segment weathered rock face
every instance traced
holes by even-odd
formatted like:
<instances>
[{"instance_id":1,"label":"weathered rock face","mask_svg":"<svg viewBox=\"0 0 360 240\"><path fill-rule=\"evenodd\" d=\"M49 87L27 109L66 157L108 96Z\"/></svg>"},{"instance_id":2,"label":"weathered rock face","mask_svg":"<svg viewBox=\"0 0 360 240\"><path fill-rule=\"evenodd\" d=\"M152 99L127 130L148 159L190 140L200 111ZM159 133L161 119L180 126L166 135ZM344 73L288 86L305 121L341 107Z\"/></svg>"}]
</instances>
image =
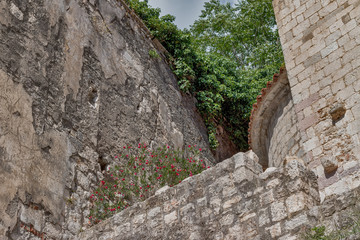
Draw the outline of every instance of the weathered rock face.
<instances>
[{"instance_id":1,"label":"weathered rock face","mask_svg":"<svg viewBox=\"0 0 360 240\"><path fill-rule=\"evenodd\" d=\"M89 1L51 0L0 0L0 178L2 182L0 194L0 238L20 239L26 237L45 236L49 239L66 239L78 233L85 224L88 211L87 201L90 189L97 185L101 172L111 161L118 149L126 144L148 143L152 145L169 144L180 148L188 144L196 144L207 149L206 132L192 102L180 95L175 78L163 58L151 58L148 51L158 48L147 36L147 32L130 15L126 8L115 0ZM213 158L208 154L208 160Z\"/></svg>"}]
</instances>

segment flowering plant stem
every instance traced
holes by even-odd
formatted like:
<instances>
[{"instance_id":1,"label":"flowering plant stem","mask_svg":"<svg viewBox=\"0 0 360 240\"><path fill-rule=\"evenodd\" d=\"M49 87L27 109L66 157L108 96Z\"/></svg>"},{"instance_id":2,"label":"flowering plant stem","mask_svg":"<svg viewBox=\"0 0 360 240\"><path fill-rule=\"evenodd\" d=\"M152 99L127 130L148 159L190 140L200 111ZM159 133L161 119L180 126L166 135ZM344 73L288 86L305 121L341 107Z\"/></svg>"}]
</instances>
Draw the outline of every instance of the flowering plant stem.
<instances>
[{"instance_id":1,"label":"flowering plant stem","mask_svg":"<svg viewBox=\"0 0 360 240\"><path fill-rule=\"evenodd\" d=\"M186 178L199 173L208 167L203 159L200 159L201 149L190 145L186 148L186 151L172 149L168 146L160 147L154 150L149 149L145 144L140 144L136 147L128 146L124 146L121 152L115 158L115 163L105 173L103 179L96 190L90 197L92 205L89 218L91 224L95 224L110 217L137 202L142 201L154 194L156 190L166 185L171 187L179 183Z\"/></svg>"}]
</instances>

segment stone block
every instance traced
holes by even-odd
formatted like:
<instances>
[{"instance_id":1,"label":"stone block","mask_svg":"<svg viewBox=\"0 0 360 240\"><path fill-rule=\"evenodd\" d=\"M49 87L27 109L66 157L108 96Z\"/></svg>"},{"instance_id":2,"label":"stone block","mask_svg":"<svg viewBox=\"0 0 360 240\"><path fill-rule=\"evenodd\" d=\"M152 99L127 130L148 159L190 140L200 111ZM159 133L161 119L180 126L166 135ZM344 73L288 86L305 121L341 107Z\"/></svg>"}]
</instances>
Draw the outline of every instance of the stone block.
<instances>
[{"instance_id":1,"label":"stone block","mask_svg":"<svg viewBox=\"0 0 360 240\"><path fill-rule=\"evenodd\" d=\"M333 42L331 43L325 48L320 51L322 58L324 58L330 54L331 53L338 49L339 47L337 42Z\"/></svg>"},{"instance_id":2,"label":"stone block","mask_svg":"<svg viewBox=\"0 0 360 240\"><path fill-rule=\"evenodd\" d=\"M270 209L267 208L259 210L259 227L265 226L266 225L270 223L270 219L269 210Z\"/></svg>"},{"instance_id":3,"label":"stone block","mask_svg":"<svg viewBox=\"0 0 360 240\"><path fill-rule=\"evenodd\" d=\"M171 212L171 213L164 216L165 225L166 224L168 225L175 224L177 223L177 211L175 211Z\"/></svg>"},{"instance_id":4,"label":"stone block","mask_svg":"<svg viewBox=\"0 0 360 240\"><path fill-rule=\"evenodd\" d=\"M265 180L277 175L281 172L281 169L273 167L270 167L266 169L263 173L259 175L259 178Z\"/></svg>"},{"instance_id":5,"label":"stone block","mask_svg":"<svg viewBox=\"0 0 360 240\"><path fill-rule=\"evenodd\" d=\"M228 213L229 214L224 214L224 215L220 220L220 224L222 227L231 225L234 222L235 216L234 214Z\"/></svg>"},{"instance_id":6,"label":"stone block","mask_svg":"<svg viewBox=\"0 0 360 240\"><path fill-rule=\"evenodd\" d=\"M301 101L301 102L295 105L295 110L296 112L300 112L301 111L307 107L311 106L312 104L318 100L319 100L319 94L317 93L310 95L310 97Z\"/></svg>"},{"instance_id":7,"label":"stone block","mask_svg":"<svg viewBox=\"0 0 360 240\"><path fill-rule=\"evenodd\" d=\"M272 203L274 200L273 191L271 190L269 191L268 191L260 195L260 203L262 206Z\"/></svg>"},{"instance_id":8,"label":"stone block","mask_svg":"<svg viewBox=\"0 0 360 240\"><path fill-rule=\"evenodd\" d=\"M149 210L147 214L147 218L150 219L157 217L160 213L161 215L161 209L160 207L156 207L154 208Z\"/></svg>"},{"instance_id":9,"label":"stone block","mask_svg":"<svg viewBox=\"0 0 360 240\"><path fill-rule=\"evenodd\" d=\"M340 101L343 100L343 101L347 99L355 92L351 84L350 86L348 86L344 89L343 89L336 94L336 96Z\"/></svg>"},{"instance_id":10,"label":"stone block","mask_svg":"<svg viewBox=\"0 0 360 240\"><path fill-rule=\"evenodd\" d=\"M240 202L242 198L240 197L242 196L236 196L232 198L232 199L225 201L223 205L223 209L225 210L229 208L230 208L235 205L239 202Z\"/></svg>"},{"instance_id":11,"label":"stone block","mask_svg":"<svg viewBox=\"0 0 360 240\"><path fill-rule=\"evenodd\" d=\"M306 214L301 214L287 221L286 220L285 227L288 230L292 230L300 226L302 226L308 224L308 218Z\"/></svg>"},{"instance_id":12,"label":"stone block","mask_svg":"<svg viewBox=\"0 0 360 240\"><path fill-rule=\"evenodd\" d=\"M237 169L241 167L245 167L255 173L259 173L262 172L262 168L260 164L257 162L259 161L258 158L254 152L250 150L251 151L249 151L245 153L240 152L232 157L234 159L235 165L235 169Z\"/></svg>"},{"instance_id":13,"label":"stone block","mask_svg":"<svg viewBox=\"0 0 360 240\"><path fill-rule=\"evenodd\" d=\"M306 199L304 193L301 192L299 193L294 194L287 198L285 202L289 213L292 214L296 213L304 209L306 205Z\"/></svg>"},{"instance_id":14,"label":"stone block","mask_svg":"<svg viewBox=\"0 0 360 240\"><path fill-rule=\"evenodd\" d=\"M236 169L233 175L234 182L239 184L245 181L252 181L256 176L252 171L244 167L243 167Z\"/></svg>"},{"instance_id":15,"label":"stone block","mask_svg":"<svg viewBox=\"0 0 360 240\"><path fill-rule=\"evenodd\" d=\"M280 236L282 232L281 233L281 228L280 223L278 223L270 227L266 228L266 230L270 232L270 236L275 239L276 237Z\"/></svg>"},{"instance_id":16,"label":"stone block","mask_svg":"<svg viewBox=\"0 0 360 240\"><path fill-rule=\"evenodd\" d=\"M285 219L287 216L287 211L285 206L283 202L276 202L272 204L271 205L271 217L273 222L276 222Z\"/></svg>"},{"instance_id":17,"label":"stone block","mask_svg":"<svg viewBox=\"0 0 360 240\"><path fill-rule=\"evenodd\" d=\"M320 2L316 2L318 3L311 5L311 8L309 3L309 5L308 5L307 9L304 13L304 17L307 18L308 18L321 9L321 7L322 7Z\"/></svg>"},{"instance_id":18,"label":"stone block","mask_svg":"<svg viewBox=\"0 0 360 240\"><path fill-rule=\"evenodd\" d=\"M313 114L309 116L304 118L303 120L299 122L299 126L300 130L304 131L305 130L309 127L314 125L314 124L318 122L319 118L317 113L313 113Z\"/></svg>"}]
</instances>

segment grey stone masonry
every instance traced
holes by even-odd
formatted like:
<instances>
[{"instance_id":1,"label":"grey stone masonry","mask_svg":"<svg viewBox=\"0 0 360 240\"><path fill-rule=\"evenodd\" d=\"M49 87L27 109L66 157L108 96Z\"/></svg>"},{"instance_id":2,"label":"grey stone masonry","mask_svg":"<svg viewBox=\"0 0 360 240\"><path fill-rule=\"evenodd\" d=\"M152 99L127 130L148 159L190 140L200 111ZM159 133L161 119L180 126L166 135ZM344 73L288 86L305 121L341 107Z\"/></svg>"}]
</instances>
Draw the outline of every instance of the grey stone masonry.
<instances>
[{"instance_id":1,"label":"grey stone masonry","mask_svg":"<svg viewBox=\"0 0 360 240\"><path fill-rule=\"evenodd\" d=\"M334 1L298 0L291 1L287 0L274 0L273 4L284 54L286 67L292 95L298 120L298 128L300 132L300 143L306 153L304 160L318 173L323 175L324 167L326 172L335 171L348 162L360 160L360 56L360 0L338 0ZM327 192L322 192L322 199L326 196ZM332 184L332 179L326 185Z\"/></svg>"},{"instance_id":2,"label":"grey stone masonry","mask_svg":"<svg viewBox=\"0 0 360 240\"><path fill-rule=\"evenodd\" d=\"M175 187L161 189L155 196L135 205L81 233L75 239L83 240L98 239L215 239L281 239L287 239L296 238L304 227L315 225L317 219L310 215L310 209L318 205L319 201L316 178L313 172L306 169L301 162L294 160L289 162L284 168L269 168L263 173L262 168L256 161L258 157L250 151L246 153L240 153L209 169L200 174L187 179Z\"/></svg>"}]
</instances>

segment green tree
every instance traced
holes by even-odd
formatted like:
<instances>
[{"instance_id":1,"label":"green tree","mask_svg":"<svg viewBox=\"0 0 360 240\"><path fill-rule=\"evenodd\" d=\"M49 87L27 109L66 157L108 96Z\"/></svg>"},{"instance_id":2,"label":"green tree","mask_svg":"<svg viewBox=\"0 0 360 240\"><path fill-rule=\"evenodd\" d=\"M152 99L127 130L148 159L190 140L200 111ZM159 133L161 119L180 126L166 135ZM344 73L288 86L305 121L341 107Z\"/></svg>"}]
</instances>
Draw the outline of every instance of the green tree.
<instances>
[{"instance_id":1,"label":"green tree","mask_svg":"<svg viewBox=\"0 0 360 240\"><path fill-rule=\"evenodd\" d=\"M174 23L175 18L170 15L160 16L160 9L151 8L147 1L133 0L126 0L129 5L143 20L154 36L160 41L170 54L169 58L173 65L173 71L177 75L179 85L181 90L194 95L198 101L198 108L203 117L208 130L210 146L214 150L218 144L215 135L217 125L222 125L229 133L233 141L241 151L248 149L247 140L247 128L252 105L260 91L279 69L283 62L283 58L272 7L271 0L243 0L232 6L228 4L221 4L219 0L211 0L205 4L202 14L190 30L180 30Z\"/></svg>"}]
</instances>

